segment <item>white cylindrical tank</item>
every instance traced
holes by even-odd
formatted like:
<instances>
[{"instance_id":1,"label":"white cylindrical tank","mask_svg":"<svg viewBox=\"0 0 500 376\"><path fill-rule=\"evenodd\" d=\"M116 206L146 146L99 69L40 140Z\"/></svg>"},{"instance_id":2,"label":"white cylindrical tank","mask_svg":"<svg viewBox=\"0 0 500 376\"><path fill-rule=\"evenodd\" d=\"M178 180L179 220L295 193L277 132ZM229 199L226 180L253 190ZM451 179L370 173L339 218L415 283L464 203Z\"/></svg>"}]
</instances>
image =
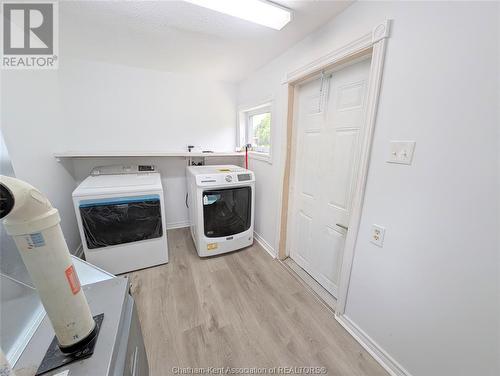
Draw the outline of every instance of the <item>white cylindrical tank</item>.
<instances>
[{"instance_id":1,"label":"white cylindrical tank","mask_svg":"<svg viewBox=\"0 0 500 376\"><path fill-rule=\"evenodd\" d=\"M0 206L0 218L5 217L4 222L7 233L12 236L35 286L54 329L60 347L63 352L73 352L80 345L95 335L95 323L85 296L82 289L60 226L60 217L57 209L53 208L48 199L36 189L27 183L18 179L4 176L0 176L1 201Z\"/></svg>"}]
</instances>

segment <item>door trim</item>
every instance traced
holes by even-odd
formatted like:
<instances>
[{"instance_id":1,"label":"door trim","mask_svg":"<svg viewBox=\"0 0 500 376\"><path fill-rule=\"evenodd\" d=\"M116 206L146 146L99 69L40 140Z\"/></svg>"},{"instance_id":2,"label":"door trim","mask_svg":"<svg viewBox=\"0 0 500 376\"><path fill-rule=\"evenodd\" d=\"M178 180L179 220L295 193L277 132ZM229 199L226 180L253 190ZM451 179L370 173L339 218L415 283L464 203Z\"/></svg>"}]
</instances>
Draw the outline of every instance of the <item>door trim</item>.
<instances>
[{"instance_id":1,"label":"door trim","mask_svg":"<svg viewBox=\"0 0 500 376\"><path fill-rule=\"evenodd\" d=\"M289 243L288 235L291 222L290 217L293 210L292 206L291 193L296 150L294 128L294 116L298 86L317 75L323 70L334 69L347 64L351 64L361 58L371 55L371 62L367 93L367 105L362 134L360 162L359 171L355 179L356 185L352 203L352 212L346 237L338 287L336 317L344 315L355 248L359 227L370 159L372 141L375 125L384 61L387 37L389 39L390 20L386 20L375 26L372 31L338 49L288 73L283 81L286 86L288 94L287 125L285 138L285 164L283 172L283 186L281 201L280 233L278 257L282 260L289 256Z\"/></svg>"}]
</instances>

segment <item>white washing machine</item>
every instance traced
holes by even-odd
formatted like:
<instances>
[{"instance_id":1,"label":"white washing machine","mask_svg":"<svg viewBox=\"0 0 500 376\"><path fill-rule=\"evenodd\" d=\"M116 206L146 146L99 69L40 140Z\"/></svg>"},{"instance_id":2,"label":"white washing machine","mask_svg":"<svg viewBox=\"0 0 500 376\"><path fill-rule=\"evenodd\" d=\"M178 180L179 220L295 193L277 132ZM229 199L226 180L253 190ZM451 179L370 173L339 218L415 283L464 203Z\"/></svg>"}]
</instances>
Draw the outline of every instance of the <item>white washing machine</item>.
<instances>
[{"instance_id":1,"label":"white washing machine","mask_svg":"<svg viewBox=\"0 0 500 376\"><path fill-rule=\"evenodd\" d=\"M84 252L87 261L113 274L118 274L162 264L168 262L168 250L163 190L160 175L152 165L140 165L138 166L113 166L97 167L73 192L73 201Z\"/></svg>"},{"instance_id":2,"label":"white washing machine","mask_svg":"<svg viewBox=\"0 0 500 376\"><path fill-rule=\"evenodd\" d=\"M190 227L191 233L199 256L204 257L229 252L249 246L253 244L255 188L255 178L253 172L237 166L228 165L216 166L193 166L187 167L188 196L186 201L189 207Z\"/></svg>"}]
</instances>

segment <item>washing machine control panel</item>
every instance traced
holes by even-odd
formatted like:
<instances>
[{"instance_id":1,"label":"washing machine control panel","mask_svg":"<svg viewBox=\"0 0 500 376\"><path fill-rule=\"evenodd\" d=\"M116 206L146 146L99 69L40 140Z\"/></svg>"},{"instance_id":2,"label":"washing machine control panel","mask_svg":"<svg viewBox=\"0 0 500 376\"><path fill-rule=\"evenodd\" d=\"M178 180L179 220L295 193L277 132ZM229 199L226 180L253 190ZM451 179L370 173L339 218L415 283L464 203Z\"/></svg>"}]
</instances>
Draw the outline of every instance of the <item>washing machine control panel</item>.
<instances>
[{"instance_id":1,"label":"washing machine control panel","mask_svg":"<svg viewBox=\"0 0 500 376\"><path fill-rule=\"evenodd\" d=\"M239 174L237 175L238 181L248 181L252 180L252 175L250 173L247 173L243 174Z\"/></svg>"},{"instance_id":2,"label":"washing machine control panel","mask_svg":"<svg viewBox=\"0 0 500 376\"><path fill-rule=\"evenodd\" d=\"M196 176L196 184L200 186L215 186L232 185L240 183L246 183L254 181L254 176L251 171L239 172L228 172L230 173L224 171L223 173L201 174Z\"/></svg>"}]
</instances>

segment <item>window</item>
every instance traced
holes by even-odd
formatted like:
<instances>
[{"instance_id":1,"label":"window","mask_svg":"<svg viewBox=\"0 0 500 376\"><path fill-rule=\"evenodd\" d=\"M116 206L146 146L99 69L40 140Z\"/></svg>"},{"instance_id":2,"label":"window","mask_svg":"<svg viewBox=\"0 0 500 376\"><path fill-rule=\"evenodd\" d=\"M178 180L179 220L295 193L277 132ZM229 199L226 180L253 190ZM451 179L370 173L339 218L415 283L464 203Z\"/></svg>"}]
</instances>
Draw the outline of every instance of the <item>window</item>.
<instances>
[{"instance_id":1,"label":"window","mask_svg":"<svg viewBox=\"0 0 500 376\"><path fill-rule=\"evenodd\" d=\"M272 117L271 104L267 103L256 107L241 111L240 114L240 145L251 144L253 150L251 154L254 158L270 161L271 151L271 133Z\"/></svg>"},{"instance_id":2,"label":"window","mask_svg":"<svg viewBox=\"0 0 500 376\"><path fill-rule=\"evenodd\" d=\"M249 128L249 142L253 147L255 151L262 153L269 153L270 149L270 137L271 115L272 114L268 111L256 114L248 116Z\"/></svg>"}]
</instances>

